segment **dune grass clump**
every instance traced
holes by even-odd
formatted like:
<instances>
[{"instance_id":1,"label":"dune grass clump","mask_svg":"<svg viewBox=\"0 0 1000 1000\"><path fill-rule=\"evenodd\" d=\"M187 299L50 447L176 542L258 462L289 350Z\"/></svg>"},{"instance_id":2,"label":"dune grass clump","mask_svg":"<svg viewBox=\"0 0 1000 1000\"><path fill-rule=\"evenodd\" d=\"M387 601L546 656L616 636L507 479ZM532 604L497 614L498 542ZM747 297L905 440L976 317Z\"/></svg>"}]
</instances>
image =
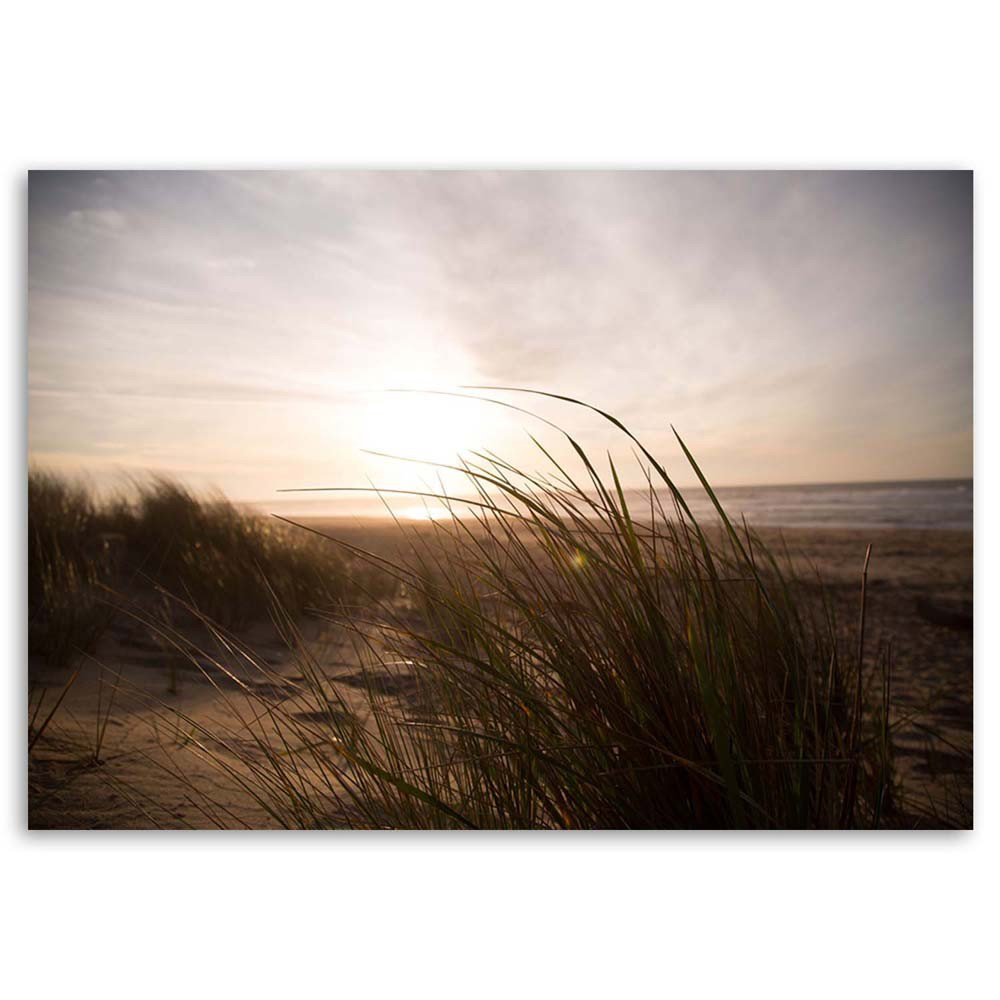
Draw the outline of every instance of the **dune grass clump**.
<instances>
[{"instance_id":1,"label":"dune grass clump","mask_svg":"<svg viewBox=\"0 0 1000 1000\"><path fill-rule=\"evenodd\" d=\"M664 467L613 416L601 414L631 440L647 473L648 492L640 510L630 505L610 456L604 471L566 434L578 467L570 471L538 443L549 470L531 475L492 455L472 454L459 465L473 493L461 501L463 515L414 537L411 556L390 566L411 600L386 602L376 615L338 619L355 637L363 661L364 697L362 706L304 650L295 694L265 706L271 730L254 725L247 785L280 825L416 828L838 828L882 825L890 811L893 782L888 720L888 674L865 651L863 614L847 642L823 593L800 582L746 525L731 522L682 441L685 458L715 505L719 523L700 525Z\"/></svg>"},{"instance_id":2,"label":"dune grass clump","mask_svg":"<svg viewBox=\"0 0 1000 1000\"><path fill-rule=\"evenodd\" d=\"M243 512L221 496L200 498L176 482L160 478L140 487L137 502L118 510L114 523L140 561L142 573L168 591L183 597L208 617L227 626L238 626L267 617L273 599L295 615L312 603L333 603L344 598L349 590L344 560L334 551L272 519Z\"/></svg>"},{"instance_id":3,"label":"dune grass clump","mask_svg":"<svg viewBox=\"0 0 1000 1000\"><path fill-rule=\"evenodd\" d=\"M109 612L101 587L101 580L106 575L107 555L100 537L98 510L86 490L50 474L31 472L28 482L28 578L29 648L58 666L65 666L80 652L93 652L109 621Z\"/></svg>"},{"instance_id":4,"label":"dune grass clump","mask_svg":"<svg viewBox=\"0 0 1000 1000\"><path fill-rule=\"evenodd\" d=\"M99 504L85 488L49 473L31 470L28 481L28 569L30 649L56 665L65 665L81 653L92 653L120 604L163 606L157 595L163 591L180 597L217 623L233 628L268 617L274 600L294 616L310 606L328 606L348 599L357 589L344 556L320 541L274 520L245 512L220 497L199 497L179 484L163 478L140 484L133 499L116 497ZM356 576L370 578L364 567L356 567Z\"/></svg>"}]
</instances>

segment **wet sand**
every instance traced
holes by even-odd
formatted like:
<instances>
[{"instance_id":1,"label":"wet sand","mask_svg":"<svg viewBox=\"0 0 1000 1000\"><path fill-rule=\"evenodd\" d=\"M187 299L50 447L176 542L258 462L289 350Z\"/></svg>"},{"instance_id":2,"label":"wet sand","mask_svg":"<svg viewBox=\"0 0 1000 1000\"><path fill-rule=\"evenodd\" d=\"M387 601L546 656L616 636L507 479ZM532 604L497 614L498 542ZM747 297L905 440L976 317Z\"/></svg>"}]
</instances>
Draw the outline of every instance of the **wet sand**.
<instances>
[{"instance_id":1,"label":"wet sand","mask_svg":"<svg viewBox=\"0 0 1000 1000\"><path fill-rule=\"evenodd\" d=\"M261 623L241 635L242 642L267 664L268 676L241 668L238 654L215 651L230 676L206 659L202 670L132 619L118 617L92 660L82 661L77 678L30 757L28 819L30 828L270 828L277 820L240 785L236 749L253 760L254 744L240 735L247 722L248 703L239 690L240 682L263 686L256 693L287 697L293 692L298 668L294 657L269 624ZM868 577L866 649L892 642L892 714L897 765L906 792L963 827L972 824L972 630L966 626L972 599L972 537L969 533L936 531L860 531L762 530L761 534L771 545L784 541L795 564L806 574L814 571L828 588L846 628L856 627L865 546L874 545ZM305 642L330 679L352 704L363 704L356 654L336 629L311 622L303 627ZM390 521L345 519L310 523L346 542L388 556L400 550L400 532ZM72 671L29 662L29 683L35 696L46 693L45 717ZM193 735L201 725L220 734L211 749ZM235 775L221 775L209 757L231 761ZM211 788L211 806L198 792ZM417 525L420 534L434 529Z\"/></svg>"}]
</instances>

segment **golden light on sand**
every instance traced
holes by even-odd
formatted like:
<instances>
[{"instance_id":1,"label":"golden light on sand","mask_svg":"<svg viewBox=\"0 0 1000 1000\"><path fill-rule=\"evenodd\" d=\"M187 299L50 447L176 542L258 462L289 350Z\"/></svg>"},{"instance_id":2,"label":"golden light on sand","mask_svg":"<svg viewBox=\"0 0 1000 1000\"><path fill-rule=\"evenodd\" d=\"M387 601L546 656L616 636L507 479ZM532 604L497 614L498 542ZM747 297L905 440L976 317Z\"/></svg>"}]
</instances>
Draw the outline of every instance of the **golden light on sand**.
<instances>
[{"instance_id":1,"label":"golden light on sand","mask_svg":"<svg viewBox=\"0 0 1000 1000\"><path fill-rule=\"evenodd\" d=\"M456 507L452 512L440 505L434 506L432 501L428 501L427 506L408 506L397 508L393 505L393 512L396 517L401 520L426 522L451 519L453 515L462 516L462 510Z\"/></svg>"}]
</instances>

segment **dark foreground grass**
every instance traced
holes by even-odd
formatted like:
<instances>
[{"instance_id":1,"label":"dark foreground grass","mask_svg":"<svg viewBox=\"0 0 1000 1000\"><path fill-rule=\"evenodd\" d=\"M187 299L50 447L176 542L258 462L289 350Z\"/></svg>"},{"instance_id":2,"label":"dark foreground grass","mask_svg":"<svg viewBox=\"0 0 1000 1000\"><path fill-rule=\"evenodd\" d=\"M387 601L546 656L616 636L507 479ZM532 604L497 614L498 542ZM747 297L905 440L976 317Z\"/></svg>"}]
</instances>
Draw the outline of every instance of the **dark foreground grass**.
<instances>
[{"instance_id":1,"label":"dark foreground grass","mask_svg":"<svg viewBox=\"0 0 1000 1000\"><path fill-rule=\"evenodd\" d=\"M159 478L138 486L132 499L115 498L98 504L84 487L52 474L31 470L28 480L28 575L30 652L44 656L55 665L66 665L82 653L92 653L120 604L155 605L158 592L165 591L180 597L219 624L232 628L266 617L274 600L294 616L309 606L339 603L353 593L345 557L332 547L270 519L247 514L220 497L199 497L175 482Z\"/></svg>"},{"instance_id":2,"label":"dark foreground grass","mask_svg":"<svg viewBox=\"0 0 1000 1000\"><path fill-rule=\"evenodd\" d=\"M642 510L631 509L610 458L602 469L566 434L576 460L570 470L537 442L548 471L530 475L494 456L474 453L459 465L471 490L457 517L413 538L409 557L391 562L341 542L342 550L394 576L408 594L363 616L329 616L353 636L363 668L363 699L347 691L297 638L291 616L283 623L299 657L300 679L279 701L246 688L246 731L219 734L182 719L191 739L282 827L356 826L406 828L873 828L892 821L894 789L887 707L890 697L888 664L864 645L864 577L859 563L858 619L846 638L817 585L800 582L745 524L733 524L717 503L718 525L699 525L665 468L614 417L602 414L632 441L650 485ZM716 497L681 441L684 457L714 501Z\"/></svg>"}]
</instances>

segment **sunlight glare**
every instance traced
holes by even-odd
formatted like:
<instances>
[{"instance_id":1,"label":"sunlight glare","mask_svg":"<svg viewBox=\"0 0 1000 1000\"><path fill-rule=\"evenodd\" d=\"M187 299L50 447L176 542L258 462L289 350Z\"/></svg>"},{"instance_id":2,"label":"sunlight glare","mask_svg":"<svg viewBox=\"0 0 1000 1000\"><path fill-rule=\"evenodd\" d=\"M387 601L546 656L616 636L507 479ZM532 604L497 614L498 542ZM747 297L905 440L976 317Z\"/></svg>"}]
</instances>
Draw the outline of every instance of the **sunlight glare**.
<instances>
[{"instance_id":1,"label":"sunlight glare","mask_svg":"<svg viewBox=\"0 0 1000 1000\"><path fill-rule=\"evenodd\" d=\"M365 464L376 486L440 491L443 483L447 492L470 497L475 495L462 474L438 467L458 465L461 455L496 447L500 416L496 408L482 401L435 393L463 393L458 386L482 380L463 356L452 357L438 345L434 350L418 351L412 344L402 357L397 353L385 369L372 374L371 387L363 393L363 404L358 407L357 446L361 451L378 453L365 455ZM428 520L428 513L409 502L405 516ZM435 502L431 502L432 517L448 516Z\"/></svg>"}]
</instances>

